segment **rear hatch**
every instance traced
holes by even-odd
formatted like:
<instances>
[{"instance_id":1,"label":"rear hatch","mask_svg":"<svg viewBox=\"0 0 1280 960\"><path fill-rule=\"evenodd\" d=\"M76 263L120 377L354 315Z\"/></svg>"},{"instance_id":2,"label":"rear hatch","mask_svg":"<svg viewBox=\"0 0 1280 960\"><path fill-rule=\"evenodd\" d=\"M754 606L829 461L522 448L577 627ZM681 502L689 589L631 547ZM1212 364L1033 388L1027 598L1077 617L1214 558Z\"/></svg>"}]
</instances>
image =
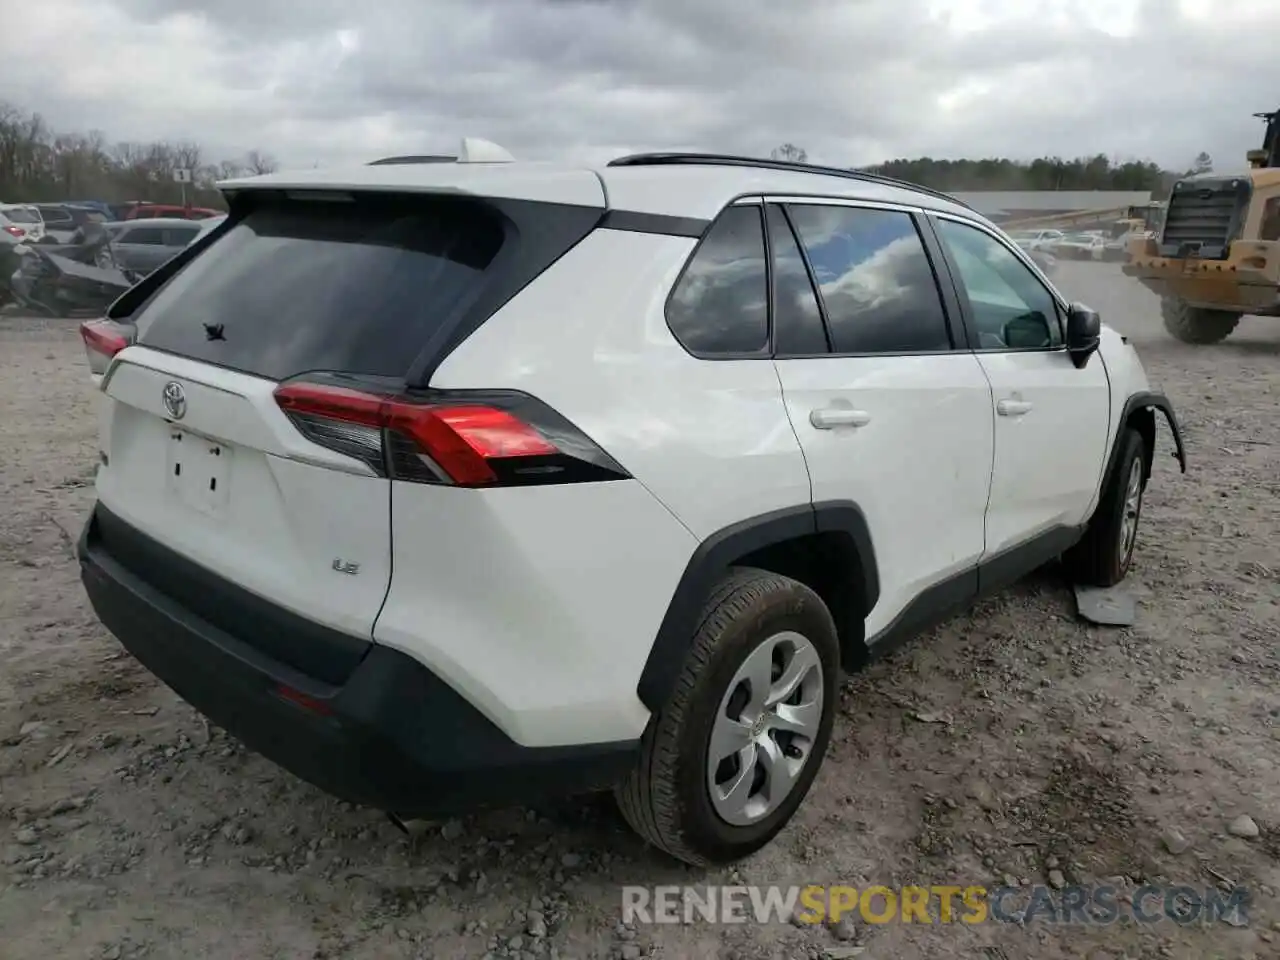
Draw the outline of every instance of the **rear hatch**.
<instances>
[{"instance_id":1,"label":"rear hatch","mask_svg":"<svg viewBox=\"0 0 1280 960\"><path fill-rule=\"evenodd\" d=\"M301 199L281 191L240 200L229 229L179 267L161 270L134 289L141 306L95 327L84 339L110 401L96 490L105 515L118 519L98 525L104 548L123 563L152 567L132 571L212 623L312 677L340 683L367 647L391 577L391 501L379 424L329 420L299 407L295 397L317 382L375 383L399 390L423 349L462 313L513 277L509 259L522 238L493 204L461 197L376 194ZM298 638L280 636L276 625L229 608L226 591L202 588L208 577L240 588L294 614L366 643L344 657L298 645ZM147 558L124 541L138 532L195 564L190 574Z\"/></svg>"},{"instance_id":2,"label":"rear hatch","mask_svg":"<svg viewBox=\"0 0 1280 960\"><path fill-rule=\"evenodd\" d=\"M16 238L38 243L45 235L44 223L38 210L34 207L22 206L0 207L0 222L8 221L5 230Z\"/></svg>"}]
</instances>

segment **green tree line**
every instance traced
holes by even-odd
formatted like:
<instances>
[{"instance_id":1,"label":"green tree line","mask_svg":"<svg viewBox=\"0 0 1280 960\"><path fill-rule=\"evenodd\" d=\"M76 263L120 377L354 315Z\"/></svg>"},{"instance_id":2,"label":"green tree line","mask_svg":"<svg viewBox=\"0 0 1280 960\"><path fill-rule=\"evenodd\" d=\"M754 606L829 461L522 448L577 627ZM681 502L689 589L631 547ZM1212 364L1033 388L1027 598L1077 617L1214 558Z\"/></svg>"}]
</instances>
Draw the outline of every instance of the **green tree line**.
<instances>
[{"instance_id":1,"label":"green tree line","mask_svg":"<svg viewBox=\"0 0 1280 960\"><path fill-rule=\"evenodd\" d=\"M1136 160L1117 161L1104 154L1079 158L1043 157L1028 161L1001 158L969 159L901 158L866 167L853 168L892 177L945 191L962 192L995 190L1004 191L1149 191L1158 199L1164 198L1176 180L1187 174L1213 171L1213 161L1209 154L1200 152L1186 171L1180 172L1162 168L1158 163ZM807 161L807 150L788 141L770 152L773 159L803 162Z\"/></svg>"},{"instance_id":2,"label":"green tree line","mask_svg":"<svg viewBox=\"0 0 1280 960\"><path fill-rule=\"evenodd\" d=\"M1071 159L1044 157L1027 162L1001 158L979 159L894 159L866 169L870 171L943 190L958 192L993 190L1015 191L1064 190L1087 191L1148 191L1161 196L1180 175L1149 161L1133 161L1115 162L1102 153L1096 156Z\"/></svg>"}]
</instances>

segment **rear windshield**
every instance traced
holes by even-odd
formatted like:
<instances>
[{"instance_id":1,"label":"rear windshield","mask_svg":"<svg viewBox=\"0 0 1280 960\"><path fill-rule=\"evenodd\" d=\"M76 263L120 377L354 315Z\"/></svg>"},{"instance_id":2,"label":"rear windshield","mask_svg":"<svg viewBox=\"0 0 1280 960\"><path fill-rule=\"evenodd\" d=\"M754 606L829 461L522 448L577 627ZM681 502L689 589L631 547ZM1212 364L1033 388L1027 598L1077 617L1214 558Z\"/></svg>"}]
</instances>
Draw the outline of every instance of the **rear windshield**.
<instances>
[{"instance_id":1,"label":"rear windshield","mask_svg":"<svg viewBox=\"0 0 1280 960\"><path fill-rule=\"evenodd\" d=\"M480 204L453 198L379 197L348 202L282 201L257 207L181 271L144 308L137 321L140 344L274 380L319 370L397 377L406 375L415 356L459 302L475 292L504 239L503 222Z\"/></svg>"},{"instance_id":2,"label":"rear windshield","mask_svg":"<svg viewBox=\"0 0 1280 960\"><path fill-rule=\"evenodd\" d=\"M0 209L0 213L13 223L40 223L41 219L37 211L27 208L15 207L17 208L6 208Z\"/></svg>"}]
</instances>

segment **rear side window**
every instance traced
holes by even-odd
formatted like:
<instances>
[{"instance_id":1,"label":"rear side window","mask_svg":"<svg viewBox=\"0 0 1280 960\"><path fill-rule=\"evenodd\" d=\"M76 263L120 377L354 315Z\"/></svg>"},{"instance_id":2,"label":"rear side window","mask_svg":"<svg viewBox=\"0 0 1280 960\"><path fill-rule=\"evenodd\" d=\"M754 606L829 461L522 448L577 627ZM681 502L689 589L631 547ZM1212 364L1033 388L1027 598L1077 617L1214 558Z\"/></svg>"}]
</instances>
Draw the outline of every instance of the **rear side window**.
<instances>
[{"instance_id":1,"label":"rear side window","mask_svg":"<svg viewBox=\"0 0 1280 960\"><path fill-rule=\"evenodd\" d=\"M180 227L176 226L165 228L163 232L165 246L184 246L192 241L199 231L199 226L192 225L191 227Z\"/></svg>"},{"instance_id":2,"label":"rear side window","mask_svg":"<svg viewBox=\"0 0 1280 960\"><path fill-rule=\"evenodd\" d=\"M122 243L149 245L164 245L164 231L156 227L138 227L127 232L121 239Z\"/></svg>"},{"instance_id":3,"label":"rear side window","mask_svg":"<svg viewBox=\"0 0 1280 960\"><path fill-rule=\"evenodd\" d=\"M761 209L757 204L727 208L710 228L673 290L667 305L666 315L671 332L689 352L704 357L727 357L758 354L766 348L768 340L768 284Z\"/></svg>"},{"instance_id":4,"label":"rear side window","mask_svg":"<svg viewBox=\"0 0 1280 960\"><path fill-rule=\"evenodd\" d=\"M910 215L900 211L828 205L795 205L787 208L817 279L835 354L902 354L951 350L952 346L940 293L926 250Z\"/></svg>"},{"instance_id":5,"label":"rear side window","mask_svg":"<svg viewBox=\"0 0 1280 960\"><path fill-rule=\"evenodd\" d=\"M72 223L72 218L70 212L59 208L41 208L42 215L43 219L46 224L52 224Z\"/></svg>"},{"instance_id":6,"label":"rear side window","mask_svg":"<svg viewBox=\"0 0 1280 960\"><path fill-rule=\"evenodd\" d=\"M331 371L403 378L419 351L462 300L476 293L505 238L504 222L484 205L458 199L384 196L347 202L280 202L255 208L163 286L137 318L140 344L278 381L306 371Z\"/></svg>"}]
</instances>

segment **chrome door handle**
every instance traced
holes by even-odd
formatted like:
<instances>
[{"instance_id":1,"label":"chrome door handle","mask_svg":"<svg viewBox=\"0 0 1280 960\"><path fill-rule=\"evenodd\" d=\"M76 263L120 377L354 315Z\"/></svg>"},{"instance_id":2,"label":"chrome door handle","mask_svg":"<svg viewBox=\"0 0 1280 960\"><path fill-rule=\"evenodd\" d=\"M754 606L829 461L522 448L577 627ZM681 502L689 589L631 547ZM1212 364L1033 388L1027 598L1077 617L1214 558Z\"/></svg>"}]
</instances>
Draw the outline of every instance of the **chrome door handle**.
<instances>
[{"instance_id":1,"label":"chrome door handle","mask_svg":"<svg viewBox=\"0 0 1280 960\"><path fill-rule=\"evenodd\" d=\"M870 423L871 417L868 412L842 407L829 407L812 410L809 417L811 425L817 429L831 429L842 426L847 426L856 428L864 426Z\"/></svg>"},{"instance_id":2,"label":"chrome door handle","mask_svg":"<svg viewBox=\"0 0 1280 960\"><path fill-rule=\"evenodd\" d=\"M1029 401L1003 399L997 402L997 413L1002 416L1018 417L1022 416L1031 411L1033 405Z\"/></svg>"}]
</instances>

